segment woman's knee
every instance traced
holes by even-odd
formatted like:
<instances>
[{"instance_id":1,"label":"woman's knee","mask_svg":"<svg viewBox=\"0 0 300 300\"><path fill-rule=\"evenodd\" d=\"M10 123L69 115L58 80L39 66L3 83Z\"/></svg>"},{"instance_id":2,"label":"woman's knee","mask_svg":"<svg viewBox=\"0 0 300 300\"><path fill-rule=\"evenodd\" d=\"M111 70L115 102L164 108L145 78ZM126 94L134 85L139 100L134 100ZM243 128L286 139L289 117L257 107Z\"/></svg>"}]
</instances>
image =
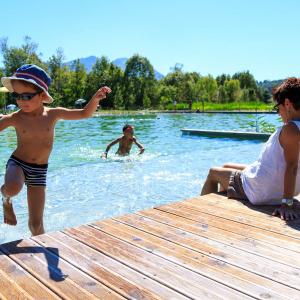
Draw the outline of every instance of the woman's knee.
<instances>
[{"instance_id":1,"label":"woman's knee","mask_svg":"<svg viewBox=\"0 0 300 300\"><path fill-rule=\"evenodd\" d=\"M208 175L207 177L211 180L215 180L219 177L217 175L219 174L220 170L220 168L218 167L211 167L209 170Z\"/></svg>"},{"instance_id":2,"label":"woman's knee","mask_svg":"<svg viewBox=\"0 0 300 300\"><path fill-rule=\"evenodd\" d=\"M233 164L233 163L228 162L226 163L221 167L226 168L232 168Z\"/></svg>"}]
</instances>

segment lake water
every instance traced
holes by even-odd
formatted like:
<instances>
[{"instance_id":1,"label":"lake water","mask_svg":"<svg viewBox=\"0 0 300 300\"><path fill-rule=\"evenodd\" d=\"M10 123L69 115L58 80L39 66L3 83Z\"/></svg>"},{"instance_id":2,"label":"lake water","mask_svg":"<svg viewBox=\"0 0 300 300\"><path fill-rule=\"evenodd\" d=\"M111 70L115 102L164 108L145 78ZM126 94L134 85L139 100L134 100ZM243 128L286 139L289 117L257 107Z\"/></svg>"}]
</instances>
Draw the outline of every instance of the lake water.
<instances>
[{"instance_id":1,"label":"lake water","mask_svg":"<svg viewBox=\"0 0 300 300\"><path fill-rule=\"evenodd\" d=\"M145 114L143 115L101 116L79 121L62 121L57 124L54 148L50 158L47 185L47 196L44 220L46 231L55 231L114 216L125 214L198 195L205 179L210 166L217 166L229 161L241 163L249 163L257 158L262 147L262 142L228 139L213 139L201 137L182 136L180 129L187 128L217 130L239 130L256 131L250 124L256 119L256 115L248 114ZM114 155L117 146L112 147L106 160L102 160L101 155L110 141L119 136L125 123L129 123L135 126L135 135L146 148L145 154L137 156L138 148L133 146L130 156L124 158ZM8 241L29 237L30 233L27 226L28 219L26 197L26 188L14 199L14 206L19 224L15 227L0 224L0 244ZM0 181L2 184L6 161L15 147L16 140L14 129L8 129L0 133L1 140L0 147ZM268 114L263 117L265 121L280 127L280 122L277 116ZM2 219L2 205L0 211Z\"/></svg>"}]
</instances>

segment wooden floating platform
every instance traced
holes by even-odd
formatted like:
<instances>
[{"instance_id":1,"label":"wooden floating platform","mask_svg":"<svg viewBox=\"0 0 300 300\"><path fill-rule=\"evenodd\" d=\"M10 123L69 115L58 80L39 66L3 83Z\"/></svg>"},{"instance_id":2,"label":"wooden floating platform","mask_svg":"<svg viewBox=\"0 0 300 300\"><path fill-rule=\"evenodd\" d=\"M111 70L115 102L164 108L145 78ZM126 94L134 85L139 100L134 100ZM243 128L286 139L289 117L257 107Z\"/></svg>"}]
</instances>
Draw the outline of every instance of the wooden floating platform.
<instances>
[{"instance_id":1,"label":"wooden floating platform","mask_svg":"<svg viewBox=\"0 0 300 300\"><path fill-rule=\"evenodd\" d=\"M81 226L0 245L0 299L110 299L240 299L300 299L300 221L285 222L270 215L274 207L252 207L249 203L232 200L217 194L205 195L119 217L109 219Z\"/></svg>"},{"instance_id":2,"label":"wooden floating platform","mask_svg":"<svg viewBox=\"0 0 300 300\"><path fill-rule=\"evenodd\" d=\"M256 140L260 140L267 141L271 134L269 133L250 132L232 131L221 131L209 130L189 129L181 129L182 133L183 134L190 135L194 135L207 137L216 138L226 138L245 139Z\"/></svg>"}]
</instances>

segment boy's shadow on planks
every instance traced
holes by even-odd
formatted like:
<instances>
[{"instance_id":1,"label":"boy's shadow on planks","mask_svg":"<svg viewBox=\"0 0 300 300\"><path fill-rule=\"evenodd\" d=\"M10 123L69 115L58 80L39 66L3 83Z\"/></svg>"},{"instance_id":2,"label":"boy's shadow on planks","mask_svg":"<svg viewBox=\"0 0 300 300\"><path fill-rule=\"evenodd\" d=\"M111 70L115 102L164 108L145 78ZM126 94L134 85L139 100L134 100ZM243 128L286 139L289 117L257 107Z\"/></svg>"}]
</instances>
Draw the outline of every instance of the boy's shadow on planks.
<instances>
[{"instance_id":1,"label":"boy's shadow on planks","mask_svg":"<svg viewBox=\"0 0 300 300\"><path fill-rule=\"evenodd\" d=\"M49 278L57 282L65 280L68 275L64 275L61 270L58 266L59 260L59 252L58 248L26 245L27 246L17 246L26 240L19 240L3 244L0 245L0 255L6 255L17 264L19 265L28 272L32 274L36 272L30 270L26 261L31 261L33 266L34 264L34 254L44 254L47 263L47 267L49 274ZM35 263L39 263L34 267L38 269L40 264L42 264L45 262L41 262L40 259L36 259Z\"/></svg>"}]
</instances>

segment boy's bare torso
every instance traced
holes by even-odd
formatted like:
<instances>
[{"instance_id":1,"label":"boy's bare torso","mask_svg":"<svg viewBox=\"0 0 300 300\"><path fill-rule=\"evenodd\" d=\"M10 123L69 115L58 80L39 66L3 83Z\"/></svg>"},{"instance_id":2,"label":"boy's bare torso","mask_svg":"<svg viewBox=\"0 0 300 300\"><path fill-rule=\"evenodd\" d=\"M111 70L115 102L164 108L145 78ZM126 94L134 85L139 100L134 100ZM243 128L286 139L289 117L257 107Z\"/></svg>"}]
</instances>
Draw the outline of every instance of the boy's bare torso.
<instances>
[{"instance_id":1,"label":"boy's bare torso","mask_svg":"<svg viewBox=\"0 0 300 300\"><path fill-rule=\"evenodd\" d=\"M123 136L119 138L119 147L116 153L116 154L121 155L127 155L129 154L132 147L132 145L135 139L135 137L129 137Z\"/></svg>"},{"instance_id":2,"label":"boy's bare torso","mask_svg":"<svg viewBox=\"0 0 300 300\"><path fill-rule=\"evenodd\" d=\"M43 108L38 112L28 114L23 112L20 110L12 114L11 121L11 126L15 127L17 138L17 147L13 154L18 158L28 163L43 164L47 164L53 145L55 124L57 120L53 109L45 107L41 107Z\"/></svg>"}]
</instances>

